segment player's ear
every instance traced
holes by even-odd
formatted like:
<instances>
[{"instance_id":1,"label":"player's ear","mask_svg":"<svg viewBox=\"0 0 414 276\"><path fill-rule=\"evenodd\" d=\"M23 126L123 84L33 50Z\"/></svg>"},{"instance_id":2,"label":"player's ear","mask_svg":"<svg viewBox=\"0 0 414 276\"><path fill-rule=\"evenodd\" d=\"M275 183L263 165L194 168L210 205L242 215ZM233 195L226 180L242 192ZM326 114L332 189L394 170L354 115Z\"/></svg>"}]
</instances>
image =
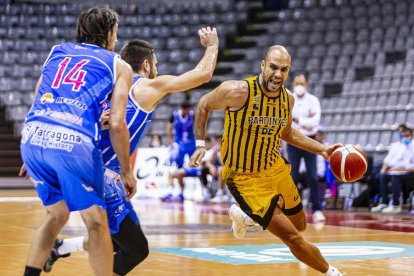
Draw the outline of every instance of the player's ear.
<instances>
[{"instance_id":1,"label":"player's ear","mask_svg":"<svg viewBox=\"0 0 414 276\"><path fill-rule=\"evenodd\" d=\"M263 59L261 62L261 70L263 71L265 66L265 62Z\"/></svg>"},{"instance_id":2,"label":"player's ear","mask_svg":"<svg viewBox=\"0 0 414 276\"><path fill-rule=\"evenodd\" d=\"M146 59L143 61L142 68L145 72L149 72L150 70L150 65L148 60Z\"/></svg>"}]
</instances>

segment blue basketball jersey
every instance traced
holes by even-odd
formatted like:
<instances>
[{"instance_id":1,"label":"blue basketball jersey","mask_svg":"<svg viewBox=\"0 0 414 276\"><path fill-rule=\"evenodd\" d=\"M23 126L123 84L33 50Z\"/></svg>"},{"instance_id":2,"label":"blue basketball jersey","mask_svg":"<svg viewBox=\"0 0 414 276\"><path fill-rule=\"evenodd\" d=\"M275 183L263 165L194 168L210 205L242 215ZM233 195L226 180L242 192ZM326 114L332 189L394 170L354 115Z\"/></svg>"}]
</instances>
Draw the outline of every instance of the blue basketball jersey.
<instances>
[{"instance_id":1,"label":"blue basketball jersey","mask_svg":"<svg viewBox=\"0 0 414 276\"><path fill-rule=\"evenodd\" d=\"M80 132L93 139L95 143L100 140L100 134L101 130L99 121L101 113L101 104L106 100L110 99L115 81L115 73L116 59L120 56L99 46L82 43L77 44L69 43L64 43L53 47L43 66L42 79L38 93L30 110L26 118L26 122L38 121L66 127Z\"/></svg>"},{"instance_id":2,"label":"blue basketball jersey","mask_svg":"<svg viewBox=\"0 0 414 276\"><path fill-rule=\"evenodd\" d=\"M182 117L181 112L178 110L173 112L173 122L172 124L175 131L175 142L179 144L190 144L195 143L195 136L193 127L194 123L194 113L191 109L185 118Z\"/></svg>"},{"instance_id":3,"label":"blue basketball jersey","mask_svg":"<svg viewBox=\"0 0 414 276\"><path fill-rule=\"evenodd\" d=\"M148 112L142 109L136 101L134 100L132 92L134 87L139 81L139 80L144 77L140 76L138 77L134 77L133 84L129 93L127 106L126 113L126 119L128 128L130 135L130 155L132 154L139 143L144 136L150 123L152 118L153 110ZM117 157L112 147L110 139L109 130L103 130L102 133L102 138L100 142L99 147L102 151L104 163L104 166L120 174L120 165ZM108 102L103 106L104 110L110 109L110 103Z\"/></svg>"}]
</instances>

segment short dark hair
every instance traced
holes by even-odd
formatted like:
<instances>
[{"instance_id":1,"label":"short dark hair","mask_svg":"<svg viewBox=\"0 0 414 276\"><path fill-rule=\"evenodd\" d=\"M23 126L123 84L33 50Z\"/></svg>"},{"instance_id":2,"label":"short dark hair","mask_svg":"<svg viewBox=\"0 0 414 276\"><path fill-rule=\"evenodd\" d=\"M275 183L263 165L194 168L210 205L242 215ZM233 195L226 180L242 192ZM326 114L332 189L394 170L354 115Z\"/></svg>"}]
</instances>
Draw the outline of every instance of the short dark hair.
<instances>
[{"instance_id":1,"label":"short dark hair","mask_svg":"<svg viewBox=\"0 0 414 276\"><path fill-rule=\"evenodd\" d=\"M138 72L141 68L142 65L145 60L152 61L155 50L152 44L144 40L139 39L135 39L130 41L125 45L121 49L120 54L122 59L128 63L132 68L134 72Z\"/></svg>"},{"instance_id":2,"label":"short dark hair","mask_svg":"<svg viewBox=\"0 0 414 276\"><path fill-rule=\"evenodd\" d=\"M403 131L410 131L408 132L413 133L412 127L411 129L406 123L401 123L400 125L399 123L398 130L402 129L400 130Z\"/></svg>"},{"instance_id":3,"label":"short dark hair","mask_svg":"<svg viewBox=\"0 0 414 276\"><path fill-rule=\"evenodd\" d=\"M109 33L113 30L114 26L118 23L119 19L119 15L113 10L109 8L101 7L95 7L90 9L82 11L78 18L77 23L77 34L76 38L77 42L81 43L85 43L97 45L104 48L109 44Z\"/></svg>"},{"instance_id":4,"label":"short dark hair","mask_svg":"<svg viewBox=\"0 0 414 276\"><path fill-rule=\"evenodd\" d=\"M186 101L182 103L181 106L182 109L187 109L191 108L191 104L188 102Z\"/></svg>"}]
</instances>

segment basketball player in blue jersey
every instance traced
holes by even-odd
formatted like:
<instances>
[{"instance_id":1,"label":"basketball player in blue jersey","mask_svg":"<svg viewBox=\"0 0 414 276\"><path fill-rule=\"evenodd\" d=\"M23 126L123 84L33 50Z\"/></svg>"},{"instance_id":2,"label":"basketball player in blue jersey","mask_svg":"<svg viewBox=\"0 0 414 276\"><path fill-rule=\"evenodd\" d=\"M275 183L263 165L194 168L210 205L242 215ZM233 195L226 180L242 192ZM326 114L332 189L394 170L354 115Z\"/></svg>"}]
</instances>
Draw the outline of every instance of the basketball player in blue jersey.
<instances>
[{"instance_id":1,"label":"basketball player in blue jersey","mask_svg":"<svg viewBox=\"0 0 414 276\"><path fill-rule=\"evenodd\" d=\"M188 176L197 176L201 171L189 168L183 168L185 155L190 157L195 150L194 118L194 113L191 109L191 105L187 102L183 102L180 109L173 112L167 125L167 134L169 141L170 148L176 148L170 158L170 162L176 164L177 170L169 175L170 188L173 189L173 178L177 178L181 191L175 199L171 192L160 199L163 201L168 201L173 200L184 201L183 191L184 187L183 177Z\"/></svg>"},{"instance_id":2,"label":"basketball player in blue jersey","mask_svg":"<svg viewBox=\"0 0 414 276\"><path fill-rule=\"evenodd\" d=\"M130 64L134 72L134 80L129 95L126 116L127 123L130 135L130 155L135 150L151 121L153 111L159 101L169 94L188 90L209 81L215 68L218 52L218 39L216 29L207 27L198 31L201 43L206 49L203 57L195 68L179 76L166 75L157 77L157 61L153 46L144 40L132 40L122 48L120 53L123 60ZM103 130L102 139L99 146L102 150L104 163L105 201L107 208L109 226L115 250L114 261L114 273L118 275L125 275L149 255L148 243L140 226L138 218L130 202L126 200L125 191L119 176L120 170L119 160L109 138L108 130ZM70 252L88 250L90 237L79 237L57 241L52 251L50 257L45 266L45 271L50 271L53 264L58 258L68 256ZM107 113L109 109L112 113L113 103L104 103L103 107L106 111L102 117L101 124L105 126L108 118Z\"/></svg>"},{"instance_id":3,"label":"basketball player in blue jersey","mask_svg":"<svg viewBox=\"0 0 414 276\"><path fill-rule=\"evenodd\" d=\"M44 64L41 78L36 87L34 102L27 116L22 133L21 146L21 154L25 165L21 171L26 170L46 210L46 217L34 235L28 255L24 275L39 275L52 247L57 235L68 219L70 211L79 211L88 229L90 240L90 264L95 275L112 275L113 262L112 247L107 221L103 191L103 175L102 156L98 146L101 131L100 120L102 102L110 99L113 107L110 114L109 129L114 149L117 154L121 169L121 178L130 196L134 195L136 182L129 164L129 137L125 117L126 104L133 74L130 66L119 58L113 51L117 38L118 14L109 8L93 8L80 13L77 24L77 43L66 43L54 46Z\"/></svg>"},{"instance_id":4,"label":"basketball player in blue jersey","mask_svg":"<svg viewBox=\"0 0 414 276\"><path fill-rule=\"evenodd\" d=\"M179 110L174 111L167 126L167 133L169 140L169 144L171 145L175 142L178 146L178 155L174 161L179 169L183 167L185 155L191 156L195 149L194 121L194 113L191 109L191 105L187 102L183 102ZM174 140L173 137L173 130L174 132Z\"/></svg>"}]
</instances>

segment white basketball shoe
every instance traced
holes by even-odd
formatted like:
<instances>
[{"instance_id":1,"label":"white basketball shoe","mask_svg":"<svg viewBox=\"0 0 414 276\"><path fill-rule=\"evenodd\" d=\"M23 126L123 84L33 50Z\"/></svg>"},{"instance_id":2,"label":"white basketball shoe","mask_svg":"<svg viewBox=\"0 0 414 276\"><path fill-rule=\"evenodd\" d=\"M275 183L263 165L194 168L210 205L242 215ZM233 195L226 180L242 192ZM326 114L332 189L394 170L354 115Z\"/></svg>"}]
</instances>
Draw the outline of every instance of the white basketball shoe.
<instances>
[{"instance_id":1,"label":"white basketball shoe","mask_svg":"<svg viewBox=\"0 0 414 276\"><path fill-rule=\"evenodd\" d=\"M232 221L232 230L234 237L238 238L239 239L244 238L248 227L255 226L256 224L253 219L252 219L243 212L240 207L235 204L232 204L228 212L229 217Z\"/></svg>"}]
</instances>

